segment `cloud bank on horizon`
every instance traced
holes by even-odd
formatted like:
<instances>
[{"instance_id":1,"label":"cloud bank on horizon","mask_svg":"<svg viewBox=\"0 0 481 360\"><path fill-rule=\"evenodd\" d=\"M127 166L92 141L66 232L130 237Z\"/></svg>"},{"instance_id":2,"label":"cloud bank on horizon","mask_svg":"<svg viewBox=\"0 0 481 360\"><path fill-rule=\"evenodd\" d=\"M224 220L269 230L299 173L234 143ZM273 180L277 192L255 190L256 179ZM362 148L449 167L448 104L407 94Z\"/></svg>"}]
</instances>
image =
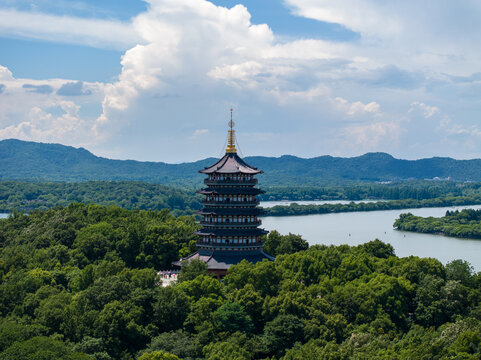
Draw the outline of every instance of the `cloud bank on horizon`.
<instances>
[{"instance_id":1,"label":"cloud bank on horizon","mask_svg":"<svg viewBox=\"0 0 481 360\"><path fill-rule=\"evenodd\" d=\"M11 138L84 146L99 155L117 158L179 162L220 155L226 134L228 108L234 107L240 145L245 154L275 156L286 154L308 157L326 154L352 156L371 151L384 151L403 158L446 156L461 158L481 157L481 127L479 120L481 105L481 46L477 40L481 34L481 3L475 0L386 2L378 0L286 0L281 4L297 27L300 19L340 27L358 35L344 39L332 38L322 32L300 37L289 33L289 28L281 34L274 31L269 23L253 23L257 2L239 0L239 4L226 7L204 0L147 0L147 6L131 17L116 18L107 12L66 13L59 0L53 8L26 8L12 5L0 7L0 38L36 41L121 53L121 70L116 79L88 81L78 78L52 78L23 77L4 64L0 50L0 139ZM79 9L89 8L89 3L74 1ZM97 66L93 64L83 65L81 57L74 66ZM39 67L32 57L32 67Z\"/></svg>"}]
</instances>

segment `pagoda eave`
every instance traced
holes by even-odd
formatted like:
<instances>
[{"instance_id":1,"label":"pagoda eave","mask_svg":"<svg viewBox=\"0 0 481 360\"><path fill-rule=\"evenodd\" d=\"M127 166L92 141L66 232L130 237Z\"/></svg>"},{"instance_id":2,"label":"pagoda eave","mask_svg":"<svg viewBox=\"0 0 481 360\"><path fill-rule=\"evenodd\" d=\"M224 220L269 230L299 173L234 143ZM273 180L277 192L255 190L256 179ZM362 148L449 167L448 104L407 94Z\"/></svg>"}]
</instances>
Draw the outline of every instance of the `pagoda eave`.
<instances>
[{"instance_id":1,"label":"pagoda eave","mask_svg":"<svg viewBox=\"0 0 481 360\"><path fill-rule=\"evenodd\" d=\"M207 188L196 191L196 193L206 195L258 195L266 192L258 188L238 187L222 188Z\"/></svg>"},{"instance_id":2,"label":"pagoda eave","mask_svg":"<svg viewBox=\"0 0 481 360\"><path fill-rule=\"evenodd\" d=\"M218 162L211 166L199 171L199 173L208 174L246 174L253 175L257 174L262 173L262 171L250 166L235 153L226 153Z\"/></svg>"},{"instance_id":3,"label":"pagoda eave","mask_svg":"<svg viewBox=\"0 0 481 360\"><path fill-rule=\"evenodd\" d=\"M265 214L265 210L261 208L256 207L244 208L238 208L234 209L230 208L224 208L212 207L210 208L204 208L196 212L197 214L202 215L221 215L219 216L228 215L251 216L261 215Z\"/></svg>"},{"instance_id":4,"label":"pagoda eave","mask_svg":"<svg viewBox=\"0 0 481 360\"><path fill-rule=\"evenodd\" d=\"M214 273L219 270L227 270L233 265L240 263L243 259L255 264L265 259L271 261L275 260L274 257L266 253L261 249L256 249L245 251L229 251L205 249L199 249L197 252L187 257L171 263L175 266L180 267L184 261L189 262L195 259L200 260L207 264L208 270Z\"/></svg>"},{"instance_id":5,"label":"pagoda eave","mask_svg":"<svg viewBox=\"0 0 481 360\"><path fill-rule=\"evenodd\" d=\"M194 233L194 234L204 236L243 236L245 237L266 235L269 232L266 230L257 228L249 229L225 228L221 228L209 229L204 228Z\"/></svg>"}]
</instances>

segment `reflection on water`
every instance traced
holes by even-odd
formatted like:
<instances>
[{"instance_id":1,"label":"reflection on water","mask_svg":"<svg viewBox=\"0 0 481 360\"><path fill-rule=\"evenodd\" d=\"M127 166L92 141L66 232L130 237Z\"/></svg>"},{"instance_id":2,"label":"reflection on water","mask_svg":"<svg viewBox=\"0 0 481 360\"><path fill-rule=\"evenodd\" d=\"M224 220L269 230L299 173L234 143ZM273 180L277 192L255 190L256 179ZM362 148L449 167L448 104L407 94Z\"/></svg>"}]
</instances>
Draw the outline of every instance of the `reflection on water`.
<instances>
[{"instance_id":1,"label":"reflection on water","mask_svg":"<svg viewBox=\"0 0 481 360\"><path fill-rule=\"evenodd\" d=\"M462 259L471 263L476 271L481 271L481 240L461 239L437 235L414 233L394 230L392 225L397 217L402 213L410 212L418 216L433 216L437 217L444 216L447 210L460 210L464 208L481 209L481 205L470 206L393 210L366 212L359 212L279 217L263 217L263 227L269 230L277 230L282 234L293 233L302 235L311 244L357 245L377 238L392 245L395 250L397 256L402 257L413 255L424 257L434 257L445 263L457 259Z\"/></svg>"},{"instance_id":2,"label":"reflection on water","mask_svg":"<svg viewBox=\"0 0 481 360\"><path fill-rule=\"evenodd\" d=\"M10 214L6 213L0 213L0 219L4 218L8 218L8 215Z\"/></svg>"}]
</instances>

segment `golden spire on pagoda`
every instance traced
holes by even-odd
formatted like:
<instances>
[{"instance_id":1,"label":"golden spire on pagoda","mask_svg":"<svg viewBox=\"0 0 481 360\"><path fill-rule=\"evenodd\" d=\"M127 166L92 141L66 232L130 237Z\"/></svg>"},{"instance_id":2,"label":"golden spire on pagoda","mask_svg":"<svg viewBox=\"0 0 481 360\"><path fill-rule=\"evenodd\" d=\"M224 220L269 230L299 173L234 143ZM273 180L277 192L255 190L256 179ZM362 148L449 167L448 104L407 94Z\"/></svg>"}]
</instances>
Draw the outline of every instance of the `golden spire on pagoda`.
<instances>
[{"instance_id":1,"label":"golden spire on pagoda","mask_svg":"<svg viewBox=\"0 0 481 360\"><path fill-rule=\"evenodd\" d=\"M235 130L233 130L233 128L235 124L233 121L233 110L232 108L230 109L231 117L229 122L228 139L228 143L226 151L226 153L236 153L235 142Z\"/></svg>"}]
</instances>

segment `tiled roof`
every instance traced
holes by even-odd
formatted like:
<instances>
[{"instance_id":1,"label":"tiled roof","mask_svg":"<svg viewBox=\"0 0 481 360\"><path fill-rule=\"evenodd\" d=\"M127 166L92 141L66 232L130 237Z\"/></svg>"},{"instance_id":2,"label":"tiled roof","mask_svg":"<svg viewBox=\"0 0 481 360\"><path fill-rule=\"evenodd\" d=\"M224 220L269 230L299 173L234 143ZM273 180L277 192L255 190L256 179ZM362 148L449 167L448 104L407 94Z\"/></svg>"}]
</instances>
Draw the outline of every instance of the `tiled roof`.
<instances>
[{"instance_id":1,"label":"tiled roof","mask_svg":"<svg viewBox=\"0 0 481 360\"><path fill-rule=\"evenodd\" d=\"M264 209L256 207L248 208L222 208L211 207L207 208L204 208L197 212L198 214L205 215L209 214L224 215L240 215L238 216L247 215L261 215L265 213Z\"/></svg>"},{"instance_id":2,"label":"tiled roof","mask_svg":"<svg viewBox=\"0 0 481 360\"><path fill-rule=\"evenodd\" d=\"M199 194L213 194L232 195L237 194L244 195L257 195L263 193L264 193L264 191L260 189L252 187L218 187L216 188L210 187L198 191Z\"/></svg>"},{"instance_id":3,"label":"tiled roof","mask_svg":"<svg viewBox=\"0 0 481 360\"><path fill-rule=\"evenodd\" d=\"M260 236L264 235L268 233L266 230L257 228L251 228L243 229L231 228L225 229L219 228L215 228L209 229L204 228L194 233L197 235L201 235L224 236ZM224 225L227 227L229 224Z\"/></svg>"},{"instance_id":4,"label":"tiled roof","mask_svg":"<svg viewBox=\"0 0 481 360\"><path fill-rule=\"evenodd\" d=\"M211 166L199 171L200 173L209 174L213 173L226 174L233 174L237 173L250 174L255 174L262 173L262 171L250 166L235 153L226 153L218 162Z\"/></svg>"},{"instance_id":5,"label":"tiled roof","mask_svg":"<svg viewBox=\"0 0 481 360\"><path fill-rule=\"evenodd\" d=\"M244 259L252 263L256 263L265 259L272 261L276 259L262 250L242 251L220 251L200 249L197 252L184 259L174 262L173 265L180 266L183 261L185 260L189 261L193 259L197 259L207 263L208 269L211 270L226 270L231 266L239 263Z\"/></svg>"}]
</instances>

